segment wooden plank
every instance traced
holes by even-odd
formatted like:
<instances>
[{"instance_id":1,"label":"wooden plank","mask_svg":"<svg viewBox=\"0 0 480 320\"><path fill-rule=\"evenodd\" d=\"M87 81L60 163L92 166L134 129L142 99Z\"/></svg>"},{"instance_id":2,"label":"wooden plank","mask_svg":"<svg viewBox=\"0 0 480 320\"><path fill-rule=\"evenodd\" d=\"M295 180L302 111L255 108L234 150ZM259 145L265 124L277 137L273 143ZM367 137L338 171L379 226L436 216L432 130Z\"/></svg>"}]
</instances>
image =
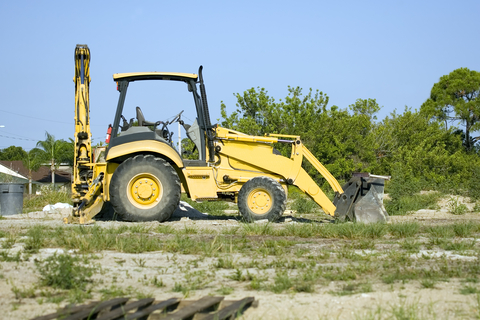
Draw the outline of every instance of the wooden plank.
<instances>
[{"instance_id":1,"label":"wooden plank","mask_svg":"<svg viewBox=\"0 0 480 320\"><path fill-rule=\"evenodd\" d=\"M103 310L112 308L116 306L125 304L129 299L130 298L117 298L107 301L105 301L97 305L92 308L89 308L76 313L65 318L62 319L64 320L80 320L98 313Z\"/></svg>"},{"instance_id":2,"label":"wooden plank","mask_svg":"<svg viewBox=\"0 0 480 320\"><path fill-rule=\"evenodd\" d=\"M125 320L133 320L148 316L149 315L155 311L161 309L166 309L175 305L179 305L180 299L178 298L173 298L166 300L152 305L140 311L138 311L132 314L127 316Z\"/></svg>"},{"instance_id":3,"label":"wooden plank","mask_svg":"<svg viewBox=\"0 0 480 320\"><path fill-rule=\"evenodd\" d=\"M229 318L233 315L238 311L242 312L244 308L248 308L249 304L250 306L254 300L254 297L247 297L245 298L234 302L228 306L213 313L209 314L204 317L202 317L202 320L221 320Z\"/></svg>"},{"instance_id":4,"label":"wooden plank","mask_svg":"<svg viewBox=\"0 0 480 320\"><path fill-rule=\"evenodd\" d=\"M152 304L154 300L153 298L147 298L132 302L125 305L120 306L120 307L103 314L99 317L95 319L98 320L108 320L117 318L121 316L125 316L126 315L128 311L145 306L148 306Z\"/></svg>"},{"instance_id":5,"label":"wooden plank","mask_svg":"<svg viewBox=\"0 0 480 320\"><path fill-rule=\"evenodd\" d=\"M169 315L168 315L163 319L168 320L181 320L188 319L194 316L198 312L202 311L211 307L221 302L225 297L214 297L206 296L179 310Z\"/></svg>"},{"instance_id":6,"label":"wooden plank","mask_svg":"<svg viewBox=\"0 0 480 320\"><path fill-rule=\"evenodd\" d=\"M100 302L96 301L95 301L88 304L82 305L71 306L67 306L61 309L58 309L57 312L42 316L37 317L32 319L33 320L50 320L76 313L87 308L92 308Z\"/></svg>"}]
</instances>

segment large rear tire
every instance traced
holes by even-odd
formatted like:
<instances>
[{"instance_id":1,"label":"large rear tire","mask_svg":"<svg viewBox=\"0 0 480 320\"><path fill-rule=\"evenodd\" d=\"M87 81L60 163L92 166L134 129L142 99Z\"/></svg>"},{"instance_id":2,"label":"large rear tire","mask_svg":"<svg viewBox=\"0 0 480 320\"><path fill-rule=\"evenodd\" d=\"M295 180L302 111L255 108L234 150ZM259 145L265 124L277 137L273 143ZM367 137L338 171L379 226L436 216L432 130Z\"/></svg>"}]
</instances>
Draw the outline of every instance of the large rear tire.
<instances>
[{"instance_id":1,"label":"large rear tire","mask_svg":"<svg viewBox=\"0 0 480 320\"><path fill-rule=\"evenodd\" d=\"M162 222L168 220L174 211L178 207L181 192L180 181L177 174L171 165L163 159L155 157L151 155L137 155L124 161L114 172L110 185L110 200L115 211L123 220L132 221L158 221Z\"/></svg>"},{"instance_id":2,"label":"large rear tire","mask_svg":"<svg viewBox=\"0 0 480 320\"><path fill-rule=\"evenodd\" d=\"M247 181L240 190L238 196L238 208L244 220L248 222L252 222L256 220L260 220L267 219L273 222L278 220L283 213L286 207L286 194L279 182L269 177L260 176Z\"/></svg>"}]
</instances>

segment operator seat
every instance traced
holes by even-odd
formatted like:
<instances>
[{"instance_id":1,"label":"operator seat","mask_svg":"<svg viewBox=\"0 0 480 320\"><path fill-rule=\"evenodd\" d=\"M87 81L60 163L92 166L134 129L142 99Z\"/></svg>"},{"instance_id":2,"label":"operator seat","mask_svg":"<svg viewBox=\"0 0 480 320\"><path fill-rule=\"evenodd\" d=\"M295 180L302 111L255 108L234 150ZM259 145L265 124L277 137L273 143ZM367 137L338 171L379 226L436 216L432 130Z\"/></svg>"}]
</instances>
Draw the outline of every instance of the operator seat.
<instances>
[{"instance_id":1,"label":"operator seat","mask_svg":"<svg viewBox=\"0 0 480 320\"><path fill-rule=\"evenodd\" d=\"M154 126L157 125L153 122L146 121L142 111L140 108L140 107L137 106L136 109L136 117L138 121L138 126L142 127L143 126Z\"/></svg>"}]
</instances>

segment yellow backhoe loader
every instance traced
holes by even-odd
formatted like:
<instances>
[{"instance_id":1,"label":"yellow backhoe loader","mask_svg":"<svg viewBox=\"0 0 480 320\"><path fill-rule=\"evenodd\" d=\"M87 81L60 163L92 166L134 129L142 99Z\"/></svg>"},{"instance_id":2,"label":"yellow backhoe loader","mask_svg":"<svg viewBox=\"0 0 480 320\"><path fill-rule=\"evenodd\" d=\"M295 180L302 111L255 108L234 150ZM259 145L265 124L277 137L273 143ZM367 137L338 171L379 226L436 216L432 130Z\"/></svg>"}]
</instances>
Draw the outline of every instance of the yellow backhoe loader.
<instances>
[{"instance_id":1,"label":"yellow backhoe loader","mask_svg":"<svg viewBox=\"0 0 480 320\"><path fill-rule=\"evenodd\" d=\"M74 207L71 217L64 219L68 223L90 223L106 203L110 203L118 216L126 221L167 221L178 206L182 192L195 201L232 201L237 203L239 211L244 220L249 221L264 219L275 221L280 218L286 207L288 185L295 185L313 199L326 213L341 221L374 222L389 220L383 204L384 180L389 177L364 174L354 177L343 187L303 144L299 136L272 134L264 136L253 136L211 124L201 66L197 74L183 73L155 72L114 74L113 78L120 94L113 124L109 127L108 142L103 161L98 161L92 154L89 108L89 74L90 52L87 45L77 45L75 52L75 162L72 192ZM181 118L182 111L171 121L147 121L140 107L136 107L136 120L127 121L123 115L126 94L130 83L138 81L171 81L184 83L193 96L193 100L196 110L196 118L192 124L186 124ZM198 159L186 159L175 148L169 126L175 122L180 123L198 151ZM328 182L335 192L333 203L301 166L304 158L310 162ZM279 143L290 144L292 153L289 158L282 156L273 146Z\"/></svg>"}]
</instances>

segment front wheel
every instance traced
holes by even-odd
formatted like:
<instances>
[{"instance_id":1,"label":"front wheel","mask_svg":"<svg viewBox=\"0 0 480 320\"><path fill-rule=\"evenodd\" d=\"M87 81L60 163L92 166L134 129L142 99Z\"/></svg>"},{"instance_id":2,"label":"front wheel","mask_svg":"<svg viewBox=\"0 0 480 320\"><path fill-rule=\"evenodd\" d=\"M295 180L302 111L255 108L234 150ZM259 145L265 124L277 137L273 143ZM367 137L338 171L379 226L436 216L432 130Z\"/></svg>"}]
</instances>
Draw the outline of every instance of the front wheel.
<instances>
[{"instance_id":1,"label":"front wheel","mask_svg":"<svg viewBox=\"0 0 480 320\"><path fill-rule=\"evenodd\" d=\"M283 213L286 207L286 194L280 183L273 179L268 177L260 176L262 177L256 177L246 182L239 191L238 198L238 207L243 219L249 222L266 219L273 222L279 219Z\"/></svg>"},{"instance_id":2,"label":"front wheel","mask_svg":"<svg viewBox=\"0 0 480 320\"><path fill-rule=\"evenodd\" d=\"M169 219L172 214L179 204L181 191L180 182L177 174L171 165L163 159L155 157L151 155L139 155L128 159L118 166L113 175L110 185L110 200L115 211L123 220L132 221L152 221L156 220L161 222Z\"/></svg>"}]
</instances>

